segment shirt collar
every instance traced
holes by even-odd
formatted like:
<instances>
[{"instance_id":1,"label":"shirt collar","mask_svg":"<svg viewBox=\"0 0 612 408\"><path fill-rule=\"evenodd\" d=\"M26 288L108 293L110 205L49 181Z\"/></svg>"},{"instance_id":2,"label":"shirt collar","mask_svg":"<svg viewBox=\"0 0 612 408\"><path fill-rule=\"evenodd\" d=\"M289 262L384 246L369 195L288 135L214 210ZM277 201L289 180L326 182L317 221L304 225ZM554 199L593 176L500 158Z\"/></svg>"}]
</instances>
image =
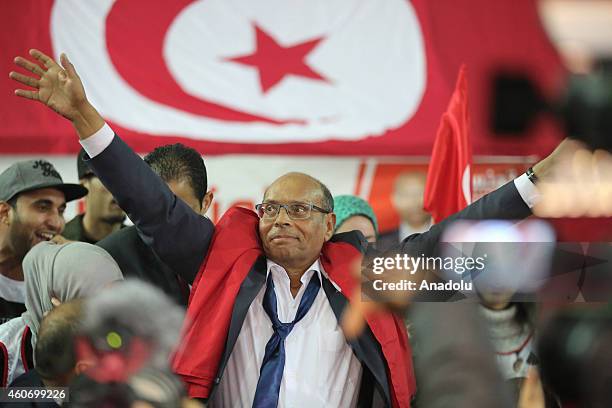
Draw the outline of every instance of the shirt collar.
<instances>
[{"instance_id":1,"label":"shirt collar","mask_svg":"<svg viewBox=\"0 0 612 408\"><path fill-rule=\"evenodd\" d=\"M318 258L307 270L302 276L301 279L302 284L305 285L308 283L314 273L317 273L320 281L322 285L322 276L329 280L336 289L336 290L341 291L340 287L332 280L329 277L322 266ZM274 267L277 272L282 272L282 276L286 277L288 280L288 277L284 268L273 261L267 258L267 262L266 279L267 279L270 272Z\"/></svg>"}]
</instances>

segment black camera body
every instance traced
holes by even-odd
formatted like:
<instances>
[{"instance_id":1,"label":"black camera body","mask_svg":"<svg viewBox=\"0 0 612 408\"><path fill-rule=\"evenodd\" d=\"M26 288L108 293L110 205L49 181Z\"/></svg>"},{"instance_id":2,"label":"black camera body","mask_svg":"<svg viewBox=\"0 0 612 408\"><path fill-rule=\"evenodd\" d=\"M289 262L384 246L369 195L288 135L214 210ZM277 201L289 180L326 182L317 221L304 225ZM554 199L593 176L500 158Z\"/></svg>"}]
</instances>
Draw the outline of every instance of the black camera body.
<instances>
[{"instance_id":1,"label":"black camera body","mask_svg":"<svg viewBox=\"0 0 612 408\"><path fill-rule=\"evenodd\" d=\"M491 129L500 136L511 135L515 136L525 132L536 119L543 114L551 115L564 129L567 136L583 141L592 149L602 149L612 152L612 59L601 59L596 64L596 69L587 75L570 75L560 96L552 101L543 95L529 76L521 72L499 71L493 76L492 93Z\"/></svg>"}]
</instances>

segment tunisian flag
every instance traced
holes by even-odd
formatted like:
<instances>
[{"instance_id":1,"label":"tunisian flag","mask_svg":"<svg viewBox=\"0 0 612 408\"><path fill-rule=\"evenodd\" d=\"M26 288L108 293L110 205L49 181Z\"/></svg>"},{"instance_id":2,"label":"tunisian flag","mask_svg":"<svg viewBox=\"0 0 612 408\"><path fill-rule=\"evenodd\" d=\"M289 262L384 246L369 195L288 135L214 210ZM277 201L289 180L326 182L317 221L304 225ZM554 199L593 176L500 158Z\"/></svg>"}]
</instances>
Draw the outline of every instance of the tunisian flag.
<instances>
[{"instance_id":1,"label":"tunisian flag","mask_svg":"<svg viewBox=\"0 0 612 408\"><path fill-rule=\"evenodd\" d=\"M466 67L462 65L459 72L455 89L446 112L443 114L435 141L428 171L424 201L424 208L429 212L436 223L466 207L471 201L471 177L470 170L472 163L472 153L470 139Z\"/></svg>"},{"instance_id":2,"label":"tunisian flag","mask_svg":"<svg viewBox=\"0 0 612 408\"><path fill-rule=\"evenodd\" d=\"M534 0L375 0L312 0L308 1L196 0L23 0L0 2L0 154L76 153L80 147L69 122L44 107L13 96L16 83L8 78L8 71L20 69L13 64L13 56L25 55L32 46L57 58L64 51L78 69L89 99L109 123L133 149L143 153L163 144L183 142L207 155L233 154L370 156L375 155L427 155L431 150L440 116L445 110L459 65L465 61L469 68L473 146L477 154L544 154L559 142L552 128L540 125L521 138L495 139L486 125L490 106L490 76L502 68L528 73L544 91L555 91L563 72L557 55L543 30Z\"/></svg>"}]
</instances>

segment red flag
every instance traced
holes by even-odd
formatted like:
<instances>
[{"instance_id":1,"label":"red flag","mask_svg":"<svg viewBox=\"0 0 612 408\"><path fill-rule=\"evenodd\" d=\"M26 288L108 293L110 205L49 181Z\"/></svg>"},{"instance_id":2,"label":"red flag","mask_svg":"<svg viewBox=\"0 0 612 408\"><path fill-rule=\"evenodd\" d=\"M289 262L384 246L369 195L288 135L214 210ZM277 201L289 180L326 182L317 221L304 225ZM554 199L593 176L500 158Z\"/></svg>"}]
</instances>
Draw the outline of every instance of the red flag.
<instances>
[{"instance_id":1,"label":"red flag","mask_svg":"<svg viewBox=\"0 0 612 408\"><path fill-rule=\"evenodd\" d=\"M438 121L447 103L458 68L463 61L470 67L472 142L477 154L542 155L558 143L558 136L547 127L537 126L524 138L494 139L487 125L491 88L487 78L501 66L527 72L543 91L554 93L564 70L542 27L534 0L437 0L412 0L273 2L258 2L255 8L250 0L211 3L192 0L117 0L111 1L25 0L3 3L0 15L0 154L75 154L80 148L70 123L48 109L13 95L17 84L8 77L9 70L23 71L12 63L13 56L25 55L32 46L56 58L65 51L78 70L90 100L125 141L138 152L148 152L159 145L183 142L209 156L227 154L312 155L364 156L408 154L423 155L430 153Z\"/></svg>"},{"instance_id":2,"label":"red flag","mask_svg":"<svg viewBox=\"0 0 612 408\"><path fill-rule=\"evenodd\" d=\"M434 222L438 222L462 209L471 202L471 179L470 168L472 164L472 154L469 133L469 122L466 67L462 65L459 72L455 89L446 112L443 114L434 144L427 177L424 201L424 207L432 216Z\"/></svg>"}]
</instances>

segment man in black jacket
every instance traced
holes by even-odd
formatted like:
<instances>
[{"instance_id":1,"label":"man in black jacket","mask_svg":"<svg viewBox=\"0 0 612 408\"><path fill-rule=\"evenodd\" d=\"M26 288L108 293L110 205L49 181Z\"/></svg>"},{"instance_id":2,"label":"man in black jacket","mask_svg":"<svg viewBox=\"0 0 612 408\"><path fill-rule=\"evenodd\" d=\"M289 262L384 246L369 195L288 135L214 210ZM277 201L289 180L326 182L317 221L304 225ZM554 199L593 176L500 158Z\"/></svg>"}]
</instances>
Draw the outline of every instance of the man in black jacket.
<instances>
[{"instance_id":1,"label":"man in black jacket","mask_svg":"<svg viewBox=\"0 0 612 408\"><path fill-rule=\"evenodd\" d=\"M138 234L136 227L132 226L116 232L96 244L111 254L120 267L125 277L136 277L149 282L161 289L179 304L186 305L189 297L189 286L193 281L186 281L162 261L150 246L145 243ZM207 172L203 159L197 151L181 144L175 144L158 147L143 159L158 176L164 180L172 192L189 206L196 213L204 216L212 201L213 193L207 190Z\"/></svg>"}]
</instances>

